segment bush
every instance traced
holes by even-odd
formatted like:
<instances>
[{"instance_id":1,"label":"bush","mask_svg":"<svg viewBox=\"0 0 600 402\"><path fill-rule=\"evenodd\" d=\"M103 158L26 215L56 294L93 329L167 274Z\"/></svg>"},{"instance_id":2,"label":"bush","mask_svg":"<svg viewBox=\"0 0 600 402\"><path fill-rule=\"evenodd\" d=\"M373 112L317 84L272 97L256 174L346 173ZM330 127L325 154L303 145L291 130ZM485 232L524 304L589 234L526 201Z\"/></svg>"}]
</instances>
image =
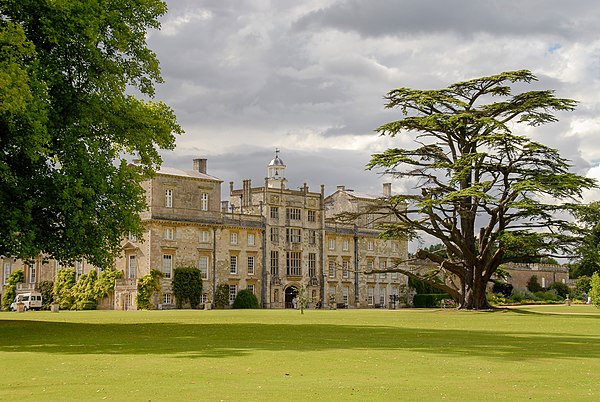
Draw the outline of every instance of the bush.
<instances>
[{"instance_id":1,"label":"bush","mask_svg":"<svg viewBox=\"0 0 600 402\"><path fill-rule=\"evenodd\" d=\"M225 284L221 284L217 287L214 299L215 307L221 309L226 307L229 306L229 285Z\"/></svg>"},{"instance_id":2,"label":"bush","mask_svg":"<svg viewBox=\"0 0 600 402\"><path fill-rule=\"evenodd\" d=\"M2 308L6 311L10 310L10 305L16 297L16 290L17 284L24 282L24 270L17 270L9 275L5 289L4 293L2 296Z\"/></svg>"},{"instance_id":3,"label":"bush","mask_svg":"<svg viewBox=\"0 0 600 402\"><path fill-rule=\"evenodd\" d=\"M527 284L527 289L531 292L536 293L534 292L539 292L543 290L542 286L539 283L538 279L536 275L532 275L528 281Z\"/></svg>"},{"instance_id":4,"label":"bush","mask_svg":"<svg viewBox=\"0 0 600 402\"><path fill-rule=\"evenodd\" d=\"M97 274L94 269L87 274L80 275L79 279L72 288L72 292L73 304L71 305L71 309L78 310L92 310L96 308L97 302L96 293L95 291L97 279Z\"/></svg>"},{"instance_id":5,"label":"bush","mask_svg":"<svg viewBox=\"0 0 600 402\"><path fill-rule=\"evenodd\" d=\"M250 290L244 289L239 291L232 306L233 309L254 309L259 308L258 300L254 294Z\"/></svg>"},{"instance_id":6,"label":"bush","mask_svg":"<svg viewBox=\"0 0 600 402\"><path fill-rule=\"evenodd\" d=\"M600 308L600 276L596 272L592 275L591 280L591 287L589 293L589 295L591 298L592 303L596 306Z\"/></svg>"},{"instance_id":7,"label":"bush","mask_svg":"<svg viewBox=\"0 0 600 402\"><path fill-rule=\"evenodd\" d=\"M512 294L509 299L509 301L517 303L521 303L525 300L536 300L536 296L528 290L524 289L514 289Z\"/></svg>"},{"instance_id":8,"label":"bush","mask_svg":"<svg viewBox=\"0 0 600 402\"><path fill-rule=\"evenodd\" d=\"M569 288L566 284L559 282L553 282L549 288L549 289L555 291L558 296L564 299L565 298L570 295L571 292Z\"/></svg>"},{"instance_id":9,"label":"bush","mask_svg":"<svg viewBox=\"0 0 600 402\"><path fill-rule=\"evenodd\" d=\"M173 294L175 296L177 308L182 308L186 303L190 303L191 308L198 308L201 302L202 294L202 280L200 270L194 267L183 267L174 269L174 275L172 283Z\"/></svg>"},{"instance_id":10,"label":"bush","mask_svg":"<svg viewBox=\"0 0 600 402\"><path fill-rule=\"evenodd\" d=\"M413 301L414 307L419 308L425 308L440 307L440 300L452 298L448 294L444 293L440 293L438 294L419 294L415 295Z\"/></svg>"},{"instance_id":11,"label":"bush","mask_svg":"<svg viewBox=\"0 0 600 402\"><path fill-rule=\"evenodd\" d=\"M492 289L493 293L499 293L503 295L505 297L509 297L512 293L513 289L513 285L508 283L500 282L494 282L493 288Z\"/></svg>"},{"instance_id":12,"label":"bush","mask_svg":"<svg viewBox=\"0 0 600 402\"><path fill-rule=\"evenodd\" d=\"M534 299L537 301L557 301L560 299L556 291L550 290L548 291L543 291L535 292L534 294L536 298Z\"/></svg>"},{"instance_id":13,"label":"bush","mask_svg":"<svg viewBox=\"0 0 600 402\"><path fill-rule=\"evenodd\" d=\"M575 292L577 296L580 296L588 293L591 287L591 277L589 276L580 276L575 282Z\"/></svg>"},{"instance_id":14,"label":"bush","mask_svg":"<svg viewBox=\"0 0 600 402\"><path fill-rule=\"evenodd\" d=\"M138 309L153 309L154 306L151 302L151 298L154 292L160 292L161 289L160 280L164 275L162 272L154 269L152 269L150 273L140 278L137 285L136 304Z\"/></svg>"},{"instance_id":15,"label":"bush","mask_svg":"<svg viewBox=\"0 0 600 402\"><path fill-rule=\"evenodd\" d=\"M55 300L59 305L60 309L65 310L70 310L74 303L74 299L72 289L75 285L76 281L76 272L72 269L63 268L58 271L54 285L53 291Z\"/></svg>"},{"instance_id":16,"label":"bush","mask_svg":"<svg viewBox=\"0 0 600 402\"><path fill-rule=\"evenodd\" d=\"M42 296L42 309L48 310L54 299L53 290L54 283L51 281L42 281L39 285L39 289Z\"/></svg>"}]
</instances>

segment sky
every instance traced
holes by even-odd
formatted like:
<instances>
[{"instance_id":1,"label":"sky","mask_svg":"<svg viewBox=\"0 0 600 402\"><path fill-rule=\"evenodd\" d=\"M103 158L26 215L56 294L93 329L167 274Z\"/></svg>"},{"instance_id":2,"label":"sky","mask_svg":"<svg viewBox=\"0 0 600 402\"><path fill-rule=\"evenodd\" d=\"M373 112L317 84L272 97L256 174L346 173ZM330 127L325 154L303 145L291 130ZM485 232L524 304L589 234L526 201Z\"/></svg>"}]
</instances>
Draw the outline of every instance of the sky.
<instances>
[{"instance_id":1,"label":"sky","mask_svg":"<svg viewBox=\"0 0 600 402\"><path fill-rule=\"evenodd\" d=\"M410 191L406 183L364 169L371 155L391 147L411 147L409 137L379 137L375 128L402 117L400 111L384 109L384 95L393 88L438 89L457 82L513 70L529 69L539 80L525 89L554 89L557 96L578 100L577 110L558 114L559 122L527 131L532 138L557 149L573 163L573 172L600 179L600 3L596 0L452 0L213 0L167 0L169 11L161 20L162 30L149 32L148 46L158 54L165 83L157 86L156 97L173 108L185 133L177 139L176 150L163 153L164 166L191 168L193 158L208 158L208 173L223 180L223 198L227 197L230 180L239 189L244 179L252 179L252 186L261 186L276 148L287 167L288 188L297 188L307 183L314 192L324 183L327 196L340 184L364 193L379 194L383 182L391 182L394 193ZM586 193L586 201L600 200L600 190Z\"/></svg>"}]
</instances>

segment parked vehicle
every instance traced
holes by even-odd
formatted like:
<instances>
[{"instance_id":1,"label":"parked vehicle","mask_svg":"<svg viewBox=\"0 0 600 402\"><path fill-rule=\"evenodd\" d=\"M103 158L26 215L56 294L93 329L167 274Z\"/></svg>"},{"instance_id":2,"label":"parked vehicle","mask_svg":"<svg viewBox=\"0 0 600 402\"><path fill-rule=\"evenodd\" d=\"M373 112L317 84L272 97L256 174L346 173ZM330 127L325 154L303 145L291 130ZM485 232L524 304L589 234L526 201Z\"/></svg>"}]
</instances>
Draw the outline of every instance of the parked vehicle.
<instances>
[{"instance_id":1,"label":"parked vehicle","mask_svg":"<svg viewBox=\"0 0 600 402\"><path fill-rule=\"evenodd\" d=\"M27 293L18 294L15 298L13 302L10 306L10 311L17 311L17 303L22 302L25 310L40 310L42 307L42 295L38 292L29 292Z\"/></svg>"}]
</instances>

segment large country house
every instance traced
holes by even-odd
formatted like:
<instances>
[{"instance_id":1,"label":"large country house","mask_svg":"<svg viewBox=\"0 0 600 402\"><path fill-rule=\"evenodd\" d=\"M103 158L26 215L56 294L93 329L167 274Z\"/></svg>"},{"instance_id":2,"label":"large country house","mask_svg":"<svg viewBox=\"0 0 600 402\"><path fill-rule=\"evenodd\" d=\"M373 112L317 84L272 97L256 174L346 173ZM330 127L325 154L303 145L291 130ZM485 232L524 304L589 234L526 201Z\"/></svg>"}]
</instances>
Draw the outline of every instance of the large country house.
<instances>
[{"instance_id":1,"label":"large country house","mask_svg":"<svg viewBox=\"0 0 600 402\"><path fill-rule=\"evenodd\" d=\"M142 241L130 236L124 243L122 255L115 261L115 268L124 272L123 279L117 281L113 298L100 303L99 308L136 309L137 280L154 269L163 271L161 298L156 304L161 308L173 308L175 303L170 284L174 268L194 266L200 270L203 280L203 303L212 303L217 285L228 284L231 303L240 289L248 289L254 293L264 308L290 308L295 295L303 284L308 293L309 306L364 308L387 306L391 296L406 293L407 277L394 273L364 274L373 269L387 268L397 260L406 260L408 244L406 240L380 240L377 227L382 218L373 212L378 199L391 196L391 184L385 184L380 195L361 194L341 186L326 198L324 185L318 192L310 191L306 183L298 189L287 188L286 166L277 153L267 167L267 176L261 186L253 188L251 180L244 180L240 189L231 182L229 188L229 201L221 201L221 180L207 173L207 159L195 159L191 170L162 167L154 178L143 183L147 198L148 208L142 215L146 228ZM20 285L20 290L33 289L43 280L53 280L61 266L60 262L38 260L29 266L9 258L3 258L3 281L16 269L25 269L25 283ZM73 267L78 275L96 268L81 261ZM351 220L341 221L335 218L344 213L353 216Z\"/></svg>"}]
</instances>

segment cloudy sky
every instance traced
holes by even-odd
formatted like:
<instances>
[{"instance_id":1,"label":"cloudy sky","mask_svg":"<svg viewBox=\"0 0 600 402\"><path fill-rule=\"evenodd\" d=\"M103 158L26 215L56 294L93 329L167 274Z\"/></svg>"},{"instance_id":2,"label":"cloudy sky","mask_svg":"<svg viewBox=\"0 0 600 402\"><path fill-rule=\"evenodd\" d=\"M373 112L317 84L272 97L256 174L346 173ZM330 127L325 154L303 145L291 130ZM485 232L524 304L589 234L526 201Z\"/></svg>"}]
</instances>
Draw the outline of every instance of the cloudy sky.
<instances>
[{"instance_id":1,"label":"cloudy sky","mask_svg":"<svg viewBox=\"0 0 600 402\"><path fill-rule=\"evenodd\" d=\"M452 83L511 70L530 69L540 80L528 89L555 89L557 96L579 100L577 111L558 115L560 122L530 131L532 138L561 150L563 156L571 160L577 173L600 176L600 3L596 0L452 0L213 0L166 0L170 11L162 20L162 30L149 33L149 46L158 54L165 83L157 87L157 98L171 105L186 133L178 139L176 151L164 153L165 166L190 167L192 157L207 157L209 173L225 181L222 194L226 197L229 180L240 188L242 179L251 178L255 186L261 185L276 147L286 164L289 188L307 183L314 192L324 183L328 195L341 183L360 192L379 193L385 178L363 169L371 154L392 146L409 145L405 140L378 137L374 131L380 124L401 118L398 111L383 109L385 93L393 88L438 89ZM393 182L394 191L405 191L403 183Z\"/></svg>"}]
</instances>

